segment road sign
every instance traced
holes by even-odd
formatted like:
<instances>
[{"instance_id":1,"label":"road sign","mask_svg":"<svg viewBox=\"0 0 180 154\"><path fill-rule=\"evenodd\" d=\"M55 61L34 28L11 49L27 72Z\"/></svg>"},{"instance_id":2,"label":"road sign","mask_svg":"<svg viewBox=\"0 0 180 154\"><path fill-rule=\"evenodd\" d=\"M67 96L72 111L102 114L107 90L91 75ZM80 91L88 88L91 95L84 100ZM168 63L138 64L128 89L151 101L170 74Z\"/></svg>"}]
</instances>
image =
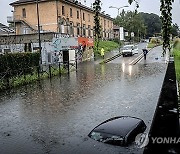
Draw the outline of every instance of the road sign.
<instances>
[{"instance_id":1,"label":"road sign","mask_svg":"<svg viewBox=\"0 0 180 154\"><path fill-rule=\"evenodd\" d=\"M134 37L134 32L131 32L131 37Z\"/></svg>"},{"instance_id":2,"label":"road sign","mask_svg":"<svg viewBox=\"0 0 180 154\"><path fill-rule=\"evenodd\" d=\"M120 27L119 31L120 29L120 40L124 40L124 31L123 27Z\"/></svg>"}]
</instances>

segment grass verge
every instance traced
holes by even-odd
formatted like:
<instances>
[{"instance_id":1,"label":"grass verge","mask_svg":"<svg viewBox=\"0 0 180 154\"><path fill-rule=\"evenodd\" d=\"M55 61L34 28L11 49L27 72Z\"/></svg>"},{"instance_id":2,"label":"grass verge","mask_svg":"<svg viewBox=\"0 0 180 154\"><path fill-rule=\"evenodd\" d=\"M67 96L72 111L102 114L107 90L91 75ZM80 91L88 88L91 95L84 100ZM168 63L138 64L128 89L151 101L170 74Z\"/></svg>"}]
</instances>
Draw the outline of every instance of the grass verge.
<instances>
[{"instance_id":1,"label":"grass verge","mask_svg":"<svg viewBox=\"0 0 180 154\"><path fill-rule=\"evenodd\" d=\"M112 41L100 41L99 44L99 50L95 52L95 56L98 57L100 57L100 54L101 48L104 48L104 52L106 53L118 48L119 46L120 45L116 42Z\"/></svg>"}]
</instances>

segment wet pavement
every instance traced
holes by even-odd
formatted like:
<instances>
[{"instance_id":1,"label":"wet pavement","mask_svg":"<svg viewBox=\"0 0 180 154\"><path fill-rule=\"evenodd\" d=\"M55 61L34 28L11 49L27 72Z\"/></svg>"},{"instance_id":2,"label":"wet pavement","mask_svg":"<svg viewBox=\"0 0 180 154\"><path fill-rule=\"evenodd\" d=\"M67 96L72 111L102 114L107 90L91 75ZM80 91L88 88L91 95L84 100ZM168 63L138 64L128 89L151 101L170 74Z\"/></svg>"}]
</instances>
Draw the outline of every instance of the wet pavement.
<instances>
[{"instance_id":1,"label":"wet pavement","mask_svg":"<svg viewBox=\"0 0 180 154\"><path fill-rule=\"evenodd\" d=\"M63 78L55 77L51 80L47 79L37 84L28 85L11 91L6 91L0 94L0 154L42 154L46 153L55 154L109 154L142 153L143 149L139 149L134 143L128 147L122 147L105 144L90 139L87 135L95 126L108 119L117 116L127 115L128 116L134 116L143 119L147 126L147 133L151 124L163 81L166 69L166 65L163 58L158 61L150 56L156 54L153 52L162 53L161 49L157 48L148 55L146 63L142 60L139 64L132 66L122 63L121 57L109 63L101 65L93 62L84 62L78 66L78 71L70 73L70 76L66 75L61 77Z\"/></svg>"}]
</instances>

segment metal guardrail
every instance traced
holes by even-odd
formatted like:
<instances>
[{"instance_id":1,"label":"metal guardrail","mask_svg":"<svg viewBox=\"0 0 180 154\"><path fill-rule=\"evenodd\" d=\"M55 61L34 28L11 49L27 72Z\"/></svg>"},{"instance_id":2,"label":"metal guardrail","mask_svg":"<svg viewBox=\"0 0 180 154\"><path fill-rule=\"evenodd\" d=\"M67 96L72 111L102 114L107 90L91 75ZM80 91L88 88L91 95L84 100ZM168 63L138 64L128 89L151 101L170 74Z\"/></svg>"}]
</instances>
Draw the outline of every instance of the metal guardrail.
<instances>
[{"instance_id":1,"label":"metal guardrail","mask_svg":"<svg viewBox=\"0 0 180 154\"><path fill-rule=\"evenodd\" d=\"M60 77L65 73L69 74L71 70L75 69L76 71L77 69L77 61L66 61L62 62L58 62L53 64L44 64L40 66L30 67L24 68L26 69L12 70L9 69L5 72L1 72L0 75L0 91L5 89L9 89L15 87L18 81L19 82L23 82L18 84L20 85L26 84L28 83L33 81L31 81L32 79L30 78L37 78L34 80L39 80L44 78L47 77L51 79L54 76L59 75Z\"/></svg>"},{"instance_id":2,"label":"metal guardrail","mask_svg":"<svg viewBox=\"0 0 180 154\"><path fill-rule=\"evenodd\" d=\"M123 54L121 53L118 54L114 56L104 60L101 62L99 63L102 64L107 63L121 56Z\"/></svg>"}]
</instances>

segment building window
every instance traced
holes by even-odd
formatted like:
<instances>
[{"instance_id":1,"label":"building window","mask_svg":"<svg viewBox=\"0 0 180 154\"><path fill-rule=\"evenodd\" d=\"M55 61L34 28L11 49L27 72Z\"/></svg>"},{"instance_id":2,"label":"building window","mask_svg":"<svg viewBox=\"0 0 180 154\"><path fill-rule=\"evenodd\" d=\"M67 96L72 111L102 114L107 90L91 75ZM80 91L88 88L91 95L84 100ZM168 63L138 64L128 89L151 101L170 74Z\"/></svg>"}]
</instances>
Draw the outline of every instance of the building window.
<instances>
[{"instance_id":1,"label":"building window","mask_svg":"<svg viewBox=\"0 0 180 154\"><path fill-rule=\"evenodd\" d=\"M83 24L83 35L86 36L86 26L87 25Z\"/></svg>"},{"instance_id":2,"label":"building window","mask_svg":"<svg viewBox=\"0 0 180 154\"><path fill-rule=\"evenodd\" d=\"M109 20L108 22L108 28L109 26Z\"/></svg>"},{"instance_id":3,"label":"building window","mask_svg":"<svg viewBox=\"0 0 180 154\"><path fill-rule=\"evenodd\" d=\"M77 35L80 35L80 23L77 23Z\"/></svg>"},{"instance_id":4,"label":"building window","mask_svg":"<svg viewBox=\"0 0 180 154\"><path fill-rule=\"evenodd\" d=\"M83 19L85 22L85 13L83 13Z\"/></svg>"},{"instance_id":5,"label":"building window","mask_svg":"<svg viewBox=\"0 0 180 154\"><path fill-rule=\"evenodd\" d=\"M26 11L24 7L22 10L22 14L23 18L26 18Z\"/></svg>"},{"instance_id":6,"label":"building window","mask_svg":"<svg viewBox=\"0 0 180 154\"><path fill-rule=\"evenodd\" d=\"M70 8L70 17L72 17L72 8Z\"/></svg>"},{"instance_id":7,"label":"building window","mask_svg":"<svg viewBox=\"0 0 180 154\"><path fill-rule=\"evenodd\" d=\"M62 6L62 15L65 15L65 8L66 7Z\"/></svg>"},{"instance_id":8,"label":"building window","mask_svg":"<svg viewBox=\"0 0 180 154\"><path fill-rule=\"evenodd\" d=\"M104 20L104 26L106 26L106 20Z\"/></svg>"},{"instance_id":9,"label":"building window","mask_svg":"<svg viewBox=\"0 0 180 154\"><path fill-rule=\"evenodd\" d=\"M77 11L77 19L79 19L79 11Z\"/></svg>"},{"instance_id":10,"label":"building window","mask_svg":"<svg viewBox=\"0 0 180 154\"><path fill-rule=\"evenodd\" d=\"M91 27L92 26L88 25L88 35L90 38L91 34Z\"/></svg>"},{"instance_id":11,"label":"building window","mask_svg":"<svg viewBox=\"0 0 180 154\"><path fill-rule=\"evenodd\" d=\"M67 18L66 24L67 30L67 34L70 34L70 24Z\"/></svg>"},{"instance_id":12,"label":"building window","mask_svg":"<svg viewBox=\"0 0 180 154\"><path fill-rule=\"evenodd\" d=\"M70 26L70 35L74 35L74 31L73 24L71 21Z\"/></svg>"},{"instance_id":13,"label":"building window","mask_svg":"<svg viewBox=\"0 0 180 154\"><path fill-rule=\"evenodd\" d=\"M90 14L88 14L88 20L90 23Z\"/></svg>"}]
</instances>

